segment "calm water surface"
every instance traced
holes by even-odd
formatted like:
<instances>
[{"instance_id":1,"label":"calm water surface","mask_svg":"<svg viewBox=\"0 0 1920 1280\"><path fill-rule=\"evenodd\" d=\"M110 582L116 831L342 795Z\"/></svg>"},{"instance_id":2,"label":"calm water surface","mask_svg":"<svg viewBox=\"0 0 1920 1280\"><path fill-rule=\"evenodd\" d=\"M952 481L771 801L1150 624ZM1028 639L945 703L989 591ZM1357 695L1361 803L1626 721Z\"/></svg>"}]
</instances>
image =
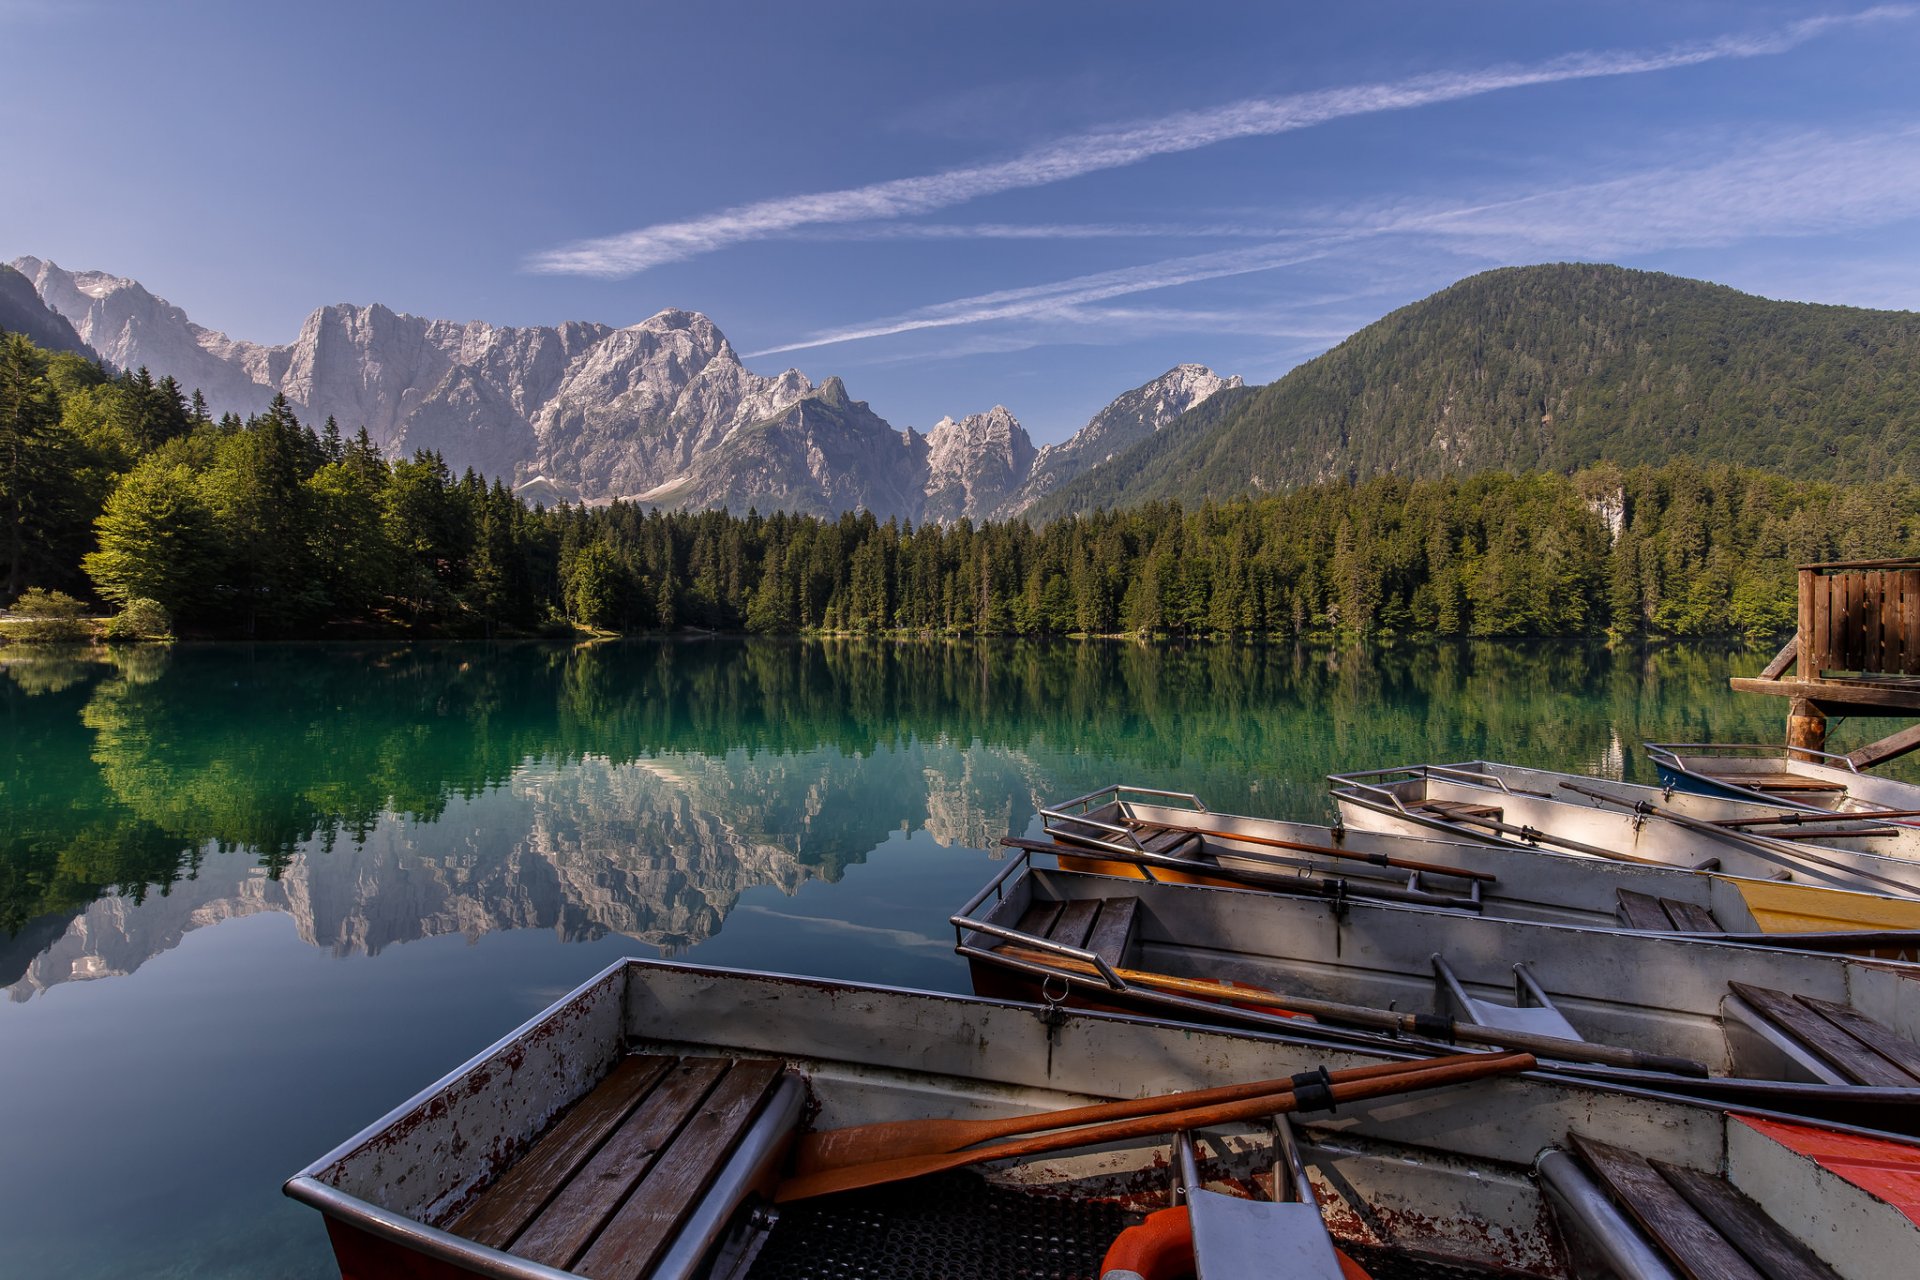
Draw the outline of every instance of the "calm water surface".
<instances>
[{"instance_id":1,"label":"calm water surface","mask_svg":"<svg viewBox=\"0 0 1920 1280\"><path fill-rule=\"evenodd\" d=\"M1341 653L1274 648L713 640L558 647L184 647L97 660L6 661L0 675L0 1255L0 1276L334 1276L319 1216L279 1196L281 1179L622 955L637 954L964 990L946 918L991 872L997 839L1037 827L1036 807L1117 780L1199 792L1213 808L1327 821L1322 775L1340 769L1485 756L1647 780L1642 739L1777 739L1785 707L1725 688L1769 655L1694 648L1613 651L1593 645L1468 645Z\"/></svg>"}]
</instances>

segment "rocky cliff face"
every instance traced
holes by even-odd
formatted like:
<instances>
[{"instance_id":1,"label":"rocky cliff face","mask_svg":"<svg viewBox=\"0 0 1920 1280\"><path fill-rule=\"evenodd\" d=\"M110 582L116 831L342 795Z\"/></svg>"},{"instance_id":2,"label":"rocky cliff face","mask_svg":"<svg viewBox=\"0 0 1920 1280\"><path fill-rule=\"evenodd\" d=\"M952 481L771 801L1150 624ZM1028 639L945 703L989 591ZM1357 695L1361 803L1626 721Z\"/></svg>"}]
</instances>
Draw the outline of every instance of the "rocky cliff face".
<instances>
[{"instance_id":1,"label":"rocky cliff face","mask_svg":"<svg viewBox=\"0 0 1920 1280\"><path fill-rule=\"evenodd\" d=\"M68 321L44 303L28 278L13 267L0 266L0 332L20 334L45 349L95 357Z\"/></svg>"},{"instance_id":2,"label":"rocky cliff face","mask_svg":"<svg viewBox=\"0 0 1920 1280\"><path fill-rule=\"evenodd\" d=\"M697 313L670 309L626 329L581 322L549 327L512 327L424 319L379 306L330 305L311 313L293 344L262 347L196 325L178 308L129 279L21 257L14 262L45 304L102 357L121 368L144 366L203 392L214 412L254 413L281 393L315 426L331 416L348 435L362 428L391 457L434 449L458 472L469 468L527 486L529 499L545 502L630 498L672 507L783 510L831 516L853 508L917 522L1018 515L1037 498L1240 379L1220 379L1200 365L1182 365L1109 405L1069 442L1039 451L1006 407L938 423L927 435L897 431L833 379L818 387L798 369L767 377L748 370L713 321Z\"/></svg>"},{"instance_id":3,"label":"rocky cliff face","mask_svg":"<svg viewBox=\"0 0 1920 1280\"><path fill-rule=\"evenodd\" d=\"M952 522L964 516L978 517L997 510L1028 476L1038 454L1024 428L1004 406L997 405L988 412L959 419L944 418L928 432L928 477L924 485L926 497L922 519Z\"/></svg>"},{"instance_id":4,"label":"rocky cliff face","mask_svg":"<svg viewBox=\"0 0 1920 1280\"><path fill-rule=\"evenodd\" d=\"M781 510L831 518L846 510L867 509L880 518L918 519L924 500L927 449L925 439L910 430L903 435L872 412L865 402L851 400L837 377L775 415L731 433L679 477L641 495L644 501L679 508L723 507L741 514L753 507L764 513Z\"/></svg>"},{"instance_id":5,"label":"rocky cliff face","mask_svg":"<svg viewBox=\"0 0 1920 1280\"><path fill-rule=\"evenodd\" d=\"M150 293L136 281L96 271L71 272L31 256L15 259L11 265L31 281L43 302L66 319L84 342L108 362L120 368L149 367L157 377L169 373L185 388L199 388L218 412L252 413L265 408L274 392L253 374L264 362L268 349L194 325L181 309Z\"/></svg>"},{"instance_id":6,"label":"rocky cliff face","mask_svg":"<svg viewBox=\"0 0 1920 1280\"><path fill-rule=\"evenodd\" d=\"M1042 449L1014 495L990 511L1003 518L1019 515L1040 498L1108 458L1145 439L1222 390L1243 386L1240 376L1221 377L1201 364L1181 364L1150 382L1115 399L1068 440Z\"/></svg>"}]
</instances>

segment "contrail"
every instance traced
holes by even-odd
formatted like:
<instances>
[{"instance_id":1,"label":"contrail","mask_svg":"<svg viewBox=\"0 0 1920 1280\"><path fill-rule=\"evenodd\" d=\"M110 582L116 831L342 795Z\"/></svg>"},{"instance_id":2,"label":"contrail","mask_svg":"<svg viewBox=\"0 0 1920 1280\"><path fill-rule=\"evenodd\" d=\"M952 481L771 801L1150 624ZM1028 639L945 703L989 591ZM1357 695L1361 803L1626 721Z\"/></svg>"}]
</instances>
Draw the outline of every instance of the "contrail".
<instances>
[{"instance_id":1,"label":"contrail","mask_svg":"<svg viewBox=\"0 0 1920 1280\"><path fill-rule=\"evenodd\" d=\"M805 226L889 219L926 213L1012 190L1032 188L1237 139L1281 134L1351 117L1462 100L1508 89L1580 80L1644 74L1718 61L1771 55L1791 50L1832 28L1909 19L1918 11L1914 5L1887 5L1849 14L1808 18L1768 32L1725 37L1648 52L1583 52L1531 66L1507 66L1251 100L1061 139L1007 160L845 189L755 202L690 220L655 224L617 235L582 241L534 255L526 265L537 273L619 277L742 243L779 236Z\"/></svg>"}]
</instances>

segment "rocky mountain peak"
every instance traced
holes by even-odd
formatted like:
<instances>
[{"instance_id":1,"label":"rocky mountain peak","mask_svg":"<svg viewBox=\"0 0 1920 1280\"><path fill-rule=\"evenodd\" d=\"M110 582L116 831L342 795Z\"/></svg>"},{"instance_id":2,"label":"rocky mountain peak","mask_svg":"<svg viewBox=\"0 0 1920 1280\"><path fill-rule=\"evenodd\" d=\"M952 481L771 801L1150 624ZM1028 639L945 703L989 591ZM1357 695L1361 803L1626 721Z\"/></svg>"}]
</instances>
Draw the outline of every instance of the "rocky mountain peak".
<instances>
[{"instance_id":1,"label":"rocky mountain peak","mask_svg":"<svg viewBox=\"0 0 1920 1280\"><path fill-rule=\"evenodd\" d=\"M1182 415L1222 391L1244 385L1239 375L1222 378L1205 365L1183 362L1149 382L1122 394L1094 415L1085 426L1066 441L1042 449L1021 485L994 514L1007 519L1025 512L1034 502L1102 461L1151 436Z\"/></svg>"},{"instance_id":2,"label":"rocky mountain peak","mask_svg":"<svg viewBox=\"0 0 1920 1280\"><path fill-rule=\"evenodd\" d=\"M1037 453L1027 431L1004 405L995 405L991 410L959 419L944 418L927 432L928 475L923 519L945 521L983 514L996 508L1027 478Z\"/></svg>"}]
</instances>

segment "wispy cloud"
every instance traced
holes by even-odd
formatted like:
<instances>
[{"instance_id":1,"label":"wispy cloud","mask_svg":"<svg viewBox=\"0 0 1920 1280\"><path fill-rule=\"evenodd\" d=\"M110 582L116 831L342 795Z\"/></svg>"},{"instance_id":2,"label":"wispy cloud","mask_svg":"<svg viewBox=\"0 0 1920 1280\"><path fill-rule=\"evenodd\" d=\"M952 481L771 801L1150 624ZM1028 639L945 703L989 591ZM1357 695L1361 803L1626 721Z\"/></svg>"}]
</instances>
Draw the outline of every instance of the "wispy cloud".
<instances>
[{"instance_id":1,"label":"wispy cloud","mask_svg":"<svg viewBox=\"0 0 1920 1280\"><path fill-rule=\"evenodd\" d=\"M1390 243L1435 243L1457 254L1498 262L1557 256L1591 258L1667 249L1724 246L1759 237L1792 236L1885 225L1920 218L1920 125L1861 135L1798 134L1766 139L1717 139L1712 149L1726 158L1691 157L1608 179L1477 201L1470 204L1376 207L1330 213L1319 228L1262 245L1175 258L1042 284L965 297L821 333L752 353L761 356L920 331L1016 320L1095 325L1127 318L1127 310L1096 305L1151 291L1315 263L1364 245L1370 257ZM1286 326L1285 318L1268 312L1267 324Z\"/></svg>"},{"instance_id":2,"label":"wispy cloud","mask_svg":"<svg viewBox=\"0 0 1920 1280\"><path fill-rule=\"evenodd\" d=\"M1115 223L1064 223L1046 224L885 222L809 228L796 231L791 238L818 241L919 240L1025 240L1152 239L1269 239L1295 233L1295 229L1251 224Z\"/></svg>"},{"instance_id":3,"label":"wispy cloud","mask_svg":"<svg viewBox=\"0 0 1920 1280\"><path fill-rule=\"evenodd\" d=\"M1367 233L1354 231L1303 244L1287 243L1183 257L1031 286L966 297L871 322L824 332L801 340L748 353L757 357L925 330L977 324L991 321L1043 317L1068 318L1083 305L1153 290L1294 266L1326 255L1335 244Z\"/></svg>"},{"instance_id":4,"label":"wispy cloud","mask_svg":"<svg viewBox=\"0 0 1920 1280\"><path fill-rule=\"evenodd\" d=\"M1886 5L1854 13L1807 18L1776 29L1641 52L1605 51L1576 53L1530 66L1506 66L1258 99L1060 139L1007 160L845 189L756 202L690 220L655 224L617 235L583 241L534 255L528 268L541 273L618 277L745 242L786 235L806 226L879 221L928 213L1003 192L1036 187L1238 139L1278 135L1345 118L1456 101L1510 89L1579 80L1645 74L1718 61L1780 54L1837 27L1910 19L1919 11L1912 5Z\"/></svg>"}]
</instances>

